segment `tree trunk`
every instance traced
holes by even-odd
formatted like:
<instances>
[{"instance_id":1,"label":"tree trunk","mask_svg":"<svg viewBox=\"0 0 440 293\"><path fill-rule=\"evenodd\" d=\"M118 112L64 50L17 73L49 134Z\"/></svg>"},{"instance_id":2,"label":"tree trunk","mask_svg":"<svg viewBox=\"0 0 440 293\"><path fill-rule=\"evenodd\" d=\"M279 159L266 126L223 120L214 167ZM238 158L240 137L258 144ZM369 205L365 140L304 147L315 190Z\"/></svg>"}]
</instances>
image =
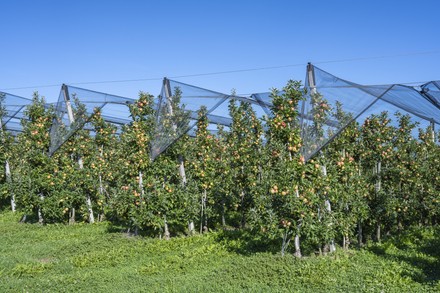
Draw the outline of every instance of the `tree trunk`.
<instances>
[{"instance_id":1,"label":"tree trunk","mask_svg":"<svg viewBox=\"0 0 440 293\"><path fill-rule=\"evenodd\" d=\"M362 229L362 225L360 221L358 221L358 246L360 249L363 245L363 238L362 233L363 233Z\"/></svg>"},{"instance_id":2,"label":"tree trunk","mask_svg":"<svg viewBox=\"0 0 440 293\"><path fill-rule=\"evenodd\" d=\"M221 218L222 223L222 227L225 228L226 226L225 211L225 204L223 203L222 202Z\"/></svg>"},{"instance_id":3,"label":"tree trunk","mask_svg":"<svg viewBox=\"0 0 440 293\"><path fill-rule=\"evenodd\" d=\"M381 226L380 222L378 222L376 228L376 238L377 242L379 242L380 244L381 240Z\"/></svg>"},{"instance_id":4,"label":"tree trunk","mask_svg":"<svg viewBox=\"0 0 440 293\"><path fill-rule=\"evenodd\" d=\"M246 212L244 205L245 205L245 194L242 190L241 195L241 207L242 211L241 224L241 228L244 229L246 225L246 216L245 212Z\"/></svg>"},{"instance_id":5,"label":"tree trunk","mask_svg":"<svg viewBox=\"0 0 440 293\"><path fill-rule=\"evenodd\" d=\"M206 188L203 192L201 200L201 209L200 226L200 234L202 234L205 229L203 225L204 223L204 217L206 217L206 211L205 213L206 205L206 201L207 193Z\"/></svg>"},{"instance_id":6,"label":"tree trunk","mask_svg":"<svg viewBox=\"0 0 440 293\"><path fill-rule=\"evenodd\" d=\"M300 246L300 241L299 232L301 225L301 223L300 223L297 228L297 234L295 236L294 241L295 251L294 256L300 258L302 257ZM299 198L299 191L297 187L295 190L296 197Z\"/></svg>"},{"instance_id":7,"label":"tree trunk","mask_svg":"<svg viewBox=\"0 0 440 293\"><path fill-rule=\"evenodd\" d=\"M169 240L170 238L170 233L168 227L166 216L164 214L164 238L165 240Z\"/></svg>"},{"instance_id":8,"label":"tree trunk","mask_svg":"<svg viewBox=\"0 0 440 293\"><path fill-rule=\"evenodd\" d=\"M86 197L86 206L88 211L89 217L89 223L94 223L94 217L92 205L90 196L89 193ZM78 160L79 169L82 170L84 169L84 166L82 157L79 157Z\"/></svg>"},{"instance_id":9,"label":"tree trunk","mask_svg":"<svg viewBox=\"0 0 440 293\"><path fill-rule=\"evenodd\" d=\"M190 221L188 224L188 227L189 235L194 235L195 231L194 221Z\"/></svg>"},{"instance_id":10,"label":"tree trunk","mask_svg":"<svg viewBox=\"0 0 440 293\"><path fill-rule=\"evenodd\" d=\"M138 187L139 185L139 190L142 198L144 197L144 193L143 180L143 175L142 171L139 171L139 183Z\"/></svg>"},{"instance_id":11,"label":"tree trunk","mask_svg":"<svg viewBox=\"0 0 440 293\"><path fill-rule=\"evenodd\" d=\"M298 234L296 234L294 239L295 251L294 256L300 258L302 257L300 246L300 239Z\"/></svg>"},{"instance_id":12,"label":"tree trunk","mask_svg":"<svg viewBox=\"0 0 440 293\"><path fill-rule=\"evenodd\" d=\"M181 155L178 156L179 164L179 174L181 178L181 185L184 186L185 186L187 182L185 169L183 156Z\"/></svg>"},{"instance_id":13,"label":"tree trunk","mask_svg":"<svg viewBox=\"0 0 440 293\"><path fill-rule=\"evenodd\" d=\"M377 177L375 187L376 194L378 194L381 190L381 161L378 161L376 165L376 173Z\"/></svg>"},{"instance_id":14,"label":"tree trunk","mask_svg":"<svg viewBox=\"0 0 440 293\"><path fill-rule=\"evenodd\" d=\"M343 248L344 250L348 250L349 249L350 241L349 237L346 233L344 236L343 234Z\"/></svg>"},{"instance_id":15,"label":"tree trunk","mask_svg":"<svg viewBox=\"0 0 440 293\"><path fill-rule=\"evenodd\" d=\"M94 217L93 211L92 208L92 204L90 195L87 195L86 202L88 210L89 216L89 223L93 223L95 222Z\"/></svg>"},{"instance_id":16,"label":"tree trunk","mask_svg":"<svg viewBox=\"0 0 440 293\"><path fill-rule=\"evenodd\" d=\"M104 198L104 187L103 185L102 174L100 170L99 175L99 193L101 196L101 198ZM100 213L104 210L100 209L100 212L98 214L98 222L102 222L104 217L103 213ZM103 159L103 147L101 144L100 151L100 158Z\"/></svg>"},{"instance_id":17,"label":"tree trunk","mask_svg":"<svg viewBox=\"0 0 440 293\"><path fill-rule=\"evenodd\" d=\"M206 211L207 209L207 192L205 189L204 198L204 212L205 210L204 217L204 226L203 228L204 232L208 232L208 215Z\"/></svg>"},{"instance_id":18,"label":"tree trunk","mask_svg":"<svg viewBox=\"0 0 440 293\"><path fill-rule=\"evenodd\" d=\"M284 257L286 251L291 240L291 234L287 229L283 234L282 242L281 253L282 257Z\"/></svg>"},{"instance_id":19,"label":"tree trunk","mask_svg":"<svg viewBox=\"0 0 440 293\"><path fill-rule=\"evenodd\" d=\"M6 160L5 165L5 171L6 181L10 190L11 200L11 208L12 212L15 212L16 210L16 206L15 195L11 188L12 179L11 177L10 166L8 160Z\"/></svg>"},{"instance_id":20,"label":"tree trunk","mask_svg":"<svg viewBox=\"0 0 440 293\"><path fill-rule=\"evenodd\" d=\"M69 225L71 225L75 223L75 209L76 208L72 207L69 212Z\"/></svg>"},{"instance_id":21,"label":"tree trunk","mask_svg":"<svg viewBox=\"0 0 440 293\"><path fill-rule=\"evenodd\" d=\"M379 196L379 192L381 191L381 161L378 161L376 165L376 171L377 177L375 187L376 197ZM376 240L377 242L381 242L381 224L380 220L378 220L376 228ZM382 215L378 215L379 217Z\"/></svg>"},{"instance_id":22,"label":"tree trunk","mask_svg":"<svg viewBox=\"0 0 440 293\"><path fill-rule=\"evenodd\" d=\"M325 203L324 201L325 207L329 215L331 214L331 204L329 200L327 199L325 199ZM334 242L334 239L331 239L329 245L328 243L329 248L329 252L333 252L337 250L336 249ZM327 170L325 165L322 165L321 168L322 173L323 177L327 177ZM327 197L327 194L326 195Z\"/></svg>"},{"instance_id":23,"label":"tree trunk","mask_svg":"<svg viewBox=\"0 0 440 293\"><path fill-rule=\"evenodd\" d=\"M104 198L104 190L102 181L102 177L100 173L99 176L99 192L101 196L101 198ZM98 217L98 222L102 222L104 217L104 214L100 212L104 212L103 211L102 207L100 210L99 208Z\"/></svg>"},{"instance_id":24,"label":"tree trunk","mask_svg":"<svg viewBox=\"0 0 440 293\"><path fill-rule=\"evenodd\" d=\"M99 174L99 193L102 195L104 195L104 189L102 181L102 176L103 175Z\"/></svg>"},{"instance_id":25,"label":"tree trunk","mask_svg":"<svg viewBox=\"0 0 440 293\"><path fill-rule=\"evenodd\" d=\"M44 195L42 194L39 195L41 203L39 207L38 208L38 212L37 210L38 216L38 222L39 224L43 224L44 222L43 214L42 212L41 205L44 200Z\"/></svg>"}]
</instances>

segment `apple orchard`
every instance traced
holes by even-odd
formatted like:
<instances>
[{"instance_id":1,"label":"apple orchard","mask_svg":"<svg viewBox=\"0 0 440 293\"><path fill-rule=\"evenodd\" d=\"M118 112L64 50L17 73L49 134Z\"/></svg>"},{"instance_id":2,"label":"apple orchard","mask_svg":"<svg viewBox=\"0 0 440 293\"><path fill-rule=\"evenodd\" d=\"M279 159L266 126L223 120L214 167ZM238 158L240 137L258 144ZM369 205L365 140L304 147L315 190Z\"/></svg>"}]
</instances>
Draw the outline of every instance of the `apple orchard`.
<instances>
[{"instance_id":1,"label":"apple orchard","mask_svg":"<svg viewBox=\"0 0 440 293\"><path fill-rule=\"evenodd\" d=\"M364 121L351 123L321 151L306 161L301 154L302 142L298 122L298 105L304 95L300 82L289 81L282 91L273 90L271 95L272 105L268 118L259 119L248 102L230 99L228 109L232 122L228 130L220 126L214 134L208 127L207 108L199 108L195 133L183 135L153 161L150 152L156 121L153 96L141 92L137 101L129 106L132 121L117 132L115 126L105 120L97 108L89 121L91 129L80 129L50 157L50 131L55 112L54 108L46 106L44 99L35 94L22 119L22 132L14 136L5 129L1 130L0 159L0 201L2 209L11 209L22 215L22 221L45 223L64 223L108 221L135 234L165 238L211 232L224 229L251 232L255 237L280 246L282 253L293 253L297 256L314 251L325 253L339 247L346 249L351 245L362 245L369 241L380 241L384 234L395 234L409 226L437 224L440 217L440 150L431 128L421 128L406 114L384 112L369 116ZM341 106L331 107L322 95L314 96L314 130L324 132L324 120L330 116L339 121L348 119ZM178 103L180 91L175 90L173 112L179 113ZM76 101L76 115L82 115L80 102ZM2 107L0 118L6 113Z\"/></svg>"}]
</instances>

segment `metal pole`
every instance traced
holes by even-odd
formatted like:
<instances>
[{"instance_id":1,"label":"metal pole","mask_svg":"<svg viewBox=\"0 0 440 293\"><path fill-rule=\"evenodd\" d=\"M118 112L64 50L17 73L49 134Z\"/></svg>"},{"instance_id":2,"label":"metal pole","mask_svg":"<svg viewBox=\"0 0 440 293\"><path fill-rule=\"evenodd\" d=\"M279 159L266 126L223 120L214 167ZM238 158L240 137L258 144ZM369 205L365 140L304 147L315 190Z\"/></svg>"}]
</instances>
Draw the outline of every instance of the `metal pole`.
<instances>
[{"instance_id":1,"label":"metal pole","mask_svg":"<svg viewBox=\"0 0 440 293\"><path fill-rule=\"evenodd\" d=\"M67 112L70 124L74 123L75 120L71 104L67 86L64 84L62 85L62 89L64 96L64 98L66 105Z\"/></svg>"},{"instance_id":2,"label":"metal pole","mask_svg":"<svg viewBox=\"0 0 440 293\"><path fill-rule=\"evenodd\" d=\"M308 85L309 85L312 96L313 95L317 94L316 84L313 66L311 63L308 63L307 68ZM328 198L326 198L324 204L326 209L329 214L331 213L331 204ZM333 238L330 242L329 246L330 252L334 252L336 249ZM327 177L327 169L325 165L321 165L321 172L323 177Z\"/></svg>"},{"instance_id":3,"label":"metal pole","mask_svg":"<svg viewBox=\"0 0 440 293\"><path fill-rule=\"evenodd\" d=\"M163 81L164 90L166 101L168 108L169 113L171 117L175 114L174 113L172 106L172 102L171 89L169 81L166 77ZM182 155L178 155L179 165L179 173L182 179L182 185L185 186L187 182L185 169L184 164L184 160ZM178 131L177 130L177 126L173 120L172 123L172 127L174 132Z\"/></svg>"},{"instance_id":4,"label":"metal pole","mask_svg":"<svg viewBox=\"0 0 440 293\"><path fill-rule=\"evenodd\" d=\"M67 85L63 84L62 87L64 98L66 104L66 108L70 124L74 124L75 120L71 103ZM87 195L86 200L86 204L89 214L89 221L90 223L94 223L94 217L90 195ZM79 156L78 161L79 168L81 171L84 167L83 160L81 156ZM74 215L74 210L73 213Z\"/></svg>"},{"instance_id":5,"label":"metal pole","mask_svg":"<svg viewBox=\"0 0 440 293\"><path fill-rule=\"evenodd\" d=\"M171 89L169 81L167 78L164 78L163 83L166 101L168 107L169 115L172 116L174 115L172 106L172 102ZM177 127L173 120L172 125L174 131L178 130L177 129Z\"/></svg>"},{"instance_id":6,"label":"metal pole","mask_svg":"<svg viewBox=\"0 0 440 293\"><path fill-rule=\"evenodd\" d=\"M317 92L316 88L315 77L314 72L313 65L309 62L307 66L307 70L308 84L310 88L311 92L311 94L316 94Z\"/></svg>"}]
</instances>

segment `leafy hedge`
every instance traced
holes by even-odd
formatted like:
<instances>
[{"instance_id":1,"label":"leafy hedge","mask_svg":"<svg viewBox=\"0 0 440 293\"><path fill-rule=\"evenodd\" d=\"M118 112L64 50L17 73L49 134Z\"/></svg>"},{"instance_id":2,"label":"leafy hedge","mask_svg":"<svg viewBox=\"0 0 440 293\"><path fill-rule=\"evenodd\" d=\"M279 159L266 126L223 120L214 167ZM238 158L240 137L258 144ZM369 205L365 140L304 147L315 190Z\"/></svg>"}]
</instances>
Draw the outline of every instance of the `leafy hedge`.
<instances>
[{"instance_id":1,"label":"leafy hedge","mask_svg":"<svg viewBox=\"0 0 440 293\"><path fill-rule=\"evenodd\" d=\"M298 124L298 104L303 96L299 82L290 81L281 93L274 89L272 96L272 115L264 121L258 120L250 104L232 100L229 105L232 124L229 130L220 128L216 136L209 131L205 108L200 108L196 137L184 136L153 162L150 157L149 147L154 137L155 114L153 108L153 96L141 93L137 102L129 106L132 120L117 136L115 127L103 120L98 109L90 121L93 130L80 130L51 157L47 156L50 142L49 132L55 109L46 107L44 100L36 94L22 122L23 132L14 137L2 130L0 184L1 206L16 208L26 221L37 221L44 223L92 222L107 219L133 233L167 238L184 234L202 233L212 230L247 230L271 244L274 240L283 252L294 251L296 255L333 251L335 244L347 248L351 244L363 245L370 240L381 241L382 235L397 233L412 225L430 225L438 223L440 207L439 188L440 180L439 147L432 138L432 129L418 129L409 116L398 113L382 113L368 117L363 123L351 123L330 145L306 163L300 152L302 145ZM337 121L343 122L350 118L338 104L334 109L328 106L324 97L315 95L314 131L324 135L323 121L330 116ZM181 115L183 123L185 119L184 111L179 106L181 92L177 90L170 105L175 115ZM76 101L77 116L84 115L80 103ZM173 124L171 119L168 125L172 135ZM6 162L12 172L9 176L6 171ZM419 139L414 139L414 134L418 131Z\"/></svg>"}]
</instances>

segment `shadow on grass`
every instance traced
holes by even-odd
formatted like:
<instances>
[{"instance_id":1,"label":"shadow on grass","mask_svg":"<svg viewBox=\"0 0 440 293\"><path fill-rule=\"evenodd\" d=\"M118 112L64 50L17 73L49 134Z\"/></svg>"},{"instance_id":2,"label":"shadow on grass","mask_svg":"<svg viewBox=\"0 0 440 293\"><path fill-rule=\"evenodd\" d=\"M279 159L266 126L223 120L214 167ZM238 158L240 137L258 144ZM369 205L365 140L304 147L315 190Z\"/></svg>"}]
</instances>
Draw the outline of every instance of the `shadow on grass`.
<instances>
[{"instance_id":1,"label":"shadow on grass","mask_svg":"<svg viewBox=\"0 0 440 293\"><path fill-rule=\"evenodd\" d=\"M435 283L440 281L440 230L439 226L434 228L426 228L413 229L395 238L384 243L373 246L367 249L377 255L386 259L398 262L404 262L414 268L401 274L412 278L415 282L422 283Z\"/></svg>"},{"instance_id":2,"label":"shadow on grass","mask_svg":"<svg viewBox=\"0 0 440 293\"><path fill-rule=\"evenodd\" d=\"M254 254L259 252L280 253L280 247L281 243L280 240L274 239L269 239L252 231L248 230L224 230L216 235L215 240L220 243L229 251L244 255L249 255Z\"/></svg>"}]
</instances>

